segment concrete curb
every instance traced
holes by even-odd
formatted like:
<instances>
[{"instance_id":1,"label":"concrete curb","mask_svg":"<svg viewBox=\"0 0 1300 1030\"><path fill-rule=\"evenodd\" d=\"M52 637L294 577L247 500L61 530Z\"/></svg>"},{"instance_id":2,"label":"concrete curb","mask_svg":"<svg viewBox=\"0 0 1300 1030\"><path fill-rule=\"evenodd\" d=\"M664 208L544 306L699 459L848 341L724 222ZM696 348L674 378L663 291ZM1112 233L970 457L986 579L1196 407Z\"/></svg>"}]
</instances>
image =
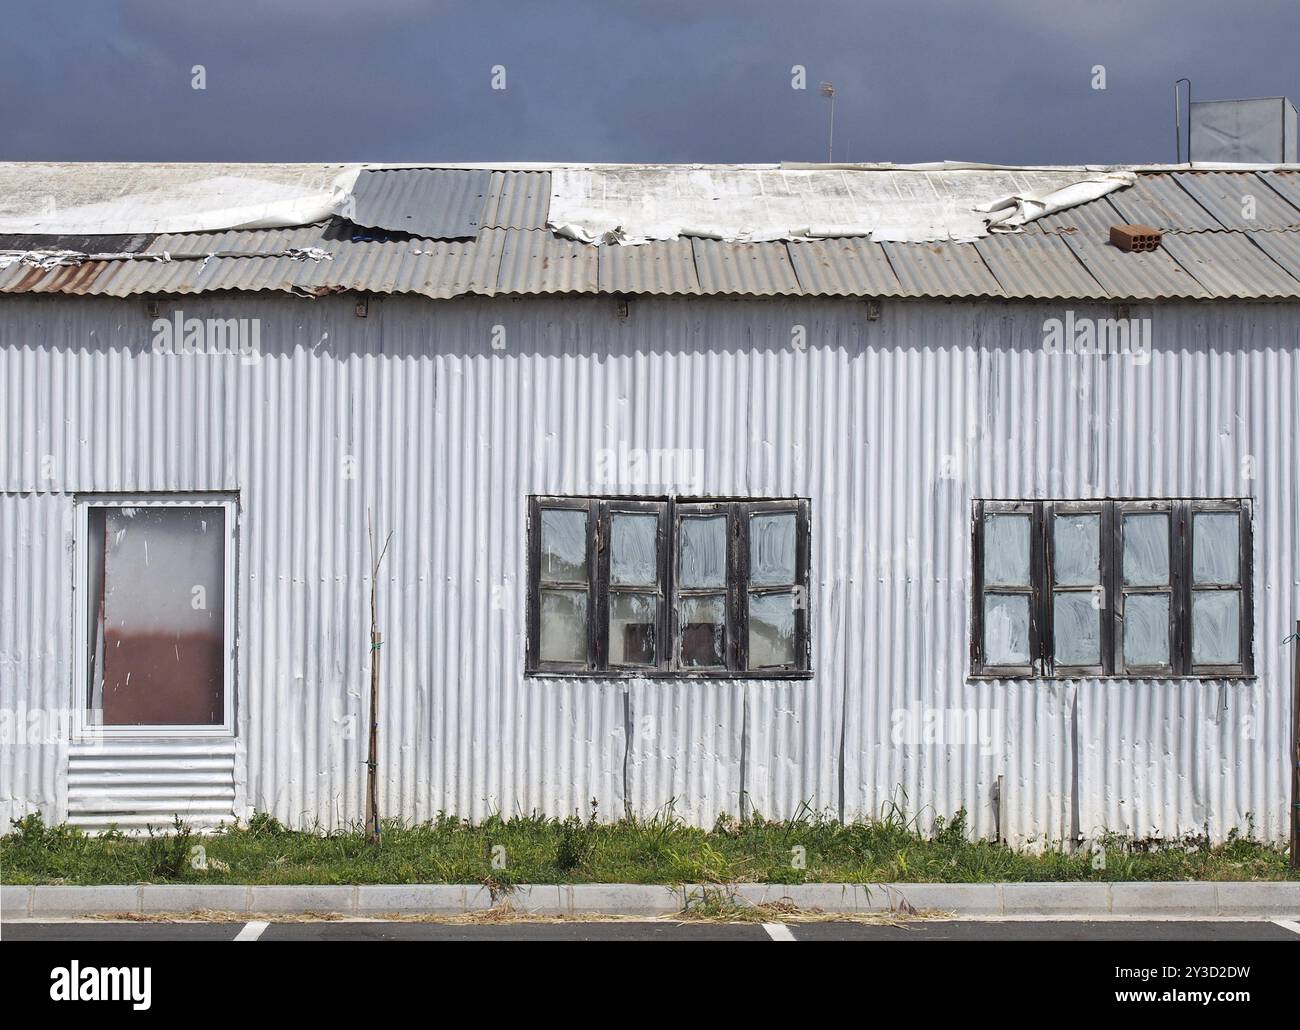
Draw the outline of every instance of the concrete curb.
<instances>
[{"instance_id":1,"label":"concrete curb","mask_svg":"<svg viewBox=\"0 0 1300 1030\"><path fill-rule=\"evenodd\" d=\"M1162 918L1223 917L1300 919L1300 882L1164 882L932 884L738 884L725 886L608 884L534 885L517 888L507 899L516 912L543 915L665 916L715 895L740 905L786 902L800 909L849 914L936 911L962 916L1071 918ZM61 919L122 913L146 914L212 911L237 914L287 914L377 918L389 915L453 915L490 909L496 900L481 886L420 884L341 886L138 885L78 886L0 886L0 920Z\"/></svg>"}]
</instances>

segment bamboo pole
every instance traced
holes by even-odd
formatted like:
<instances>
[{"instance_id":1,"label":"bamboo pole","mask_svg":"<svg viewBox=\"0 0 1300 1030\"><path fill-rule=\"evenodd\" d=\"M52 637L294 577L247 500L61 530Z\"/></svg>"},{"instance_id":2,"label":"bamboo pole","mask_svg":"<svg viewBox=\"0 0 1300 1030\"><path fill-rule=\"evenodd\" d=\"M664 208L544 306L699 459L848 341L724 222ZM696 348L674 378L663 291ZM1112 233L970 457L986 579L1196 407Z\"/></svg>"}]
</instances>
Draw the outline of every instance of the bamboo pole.
<instances>
[{"instance_id":1,"label":"bamboo pole","mask_svg":"<svg viewBox=\"0 0 1300 1030\"><path fill-rule=\"evenodd\" d=\"M378 843L380 838L380 824L377 777L380 676L380 652L383 642L382 635L378 628L377 609L377 577L392 536L390 531L381 550L375 558L375 538L368 511L367 524L372 562L370 598L370 723L367 768L366 825L368 839L373 843Z\"/></svg>"}]
</instances>

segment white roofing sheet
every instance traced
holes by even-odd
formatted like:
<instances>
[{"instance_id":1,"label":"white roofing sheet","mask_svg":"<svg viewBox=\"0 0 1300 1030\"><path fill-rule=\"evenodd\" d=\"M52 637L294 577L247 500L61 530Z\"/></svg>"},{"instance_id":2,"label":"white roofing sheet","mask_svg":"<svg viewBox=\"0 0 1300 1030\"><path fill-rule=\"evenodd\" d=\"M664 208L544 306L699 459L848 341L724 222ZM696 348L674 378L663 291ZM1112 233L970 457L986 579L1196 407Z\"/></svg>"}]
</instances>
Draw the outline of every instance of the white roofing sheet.
<instances>
[{"instance_id":1,"label":"white roofing sheet","mask_svg":"<svg viewBox=\"0 0 1300 1030\"><path fill-rule=\"evenodd\" d=\"M632 166L556 168L551 172L549 224L557 233L586 242L634 244L692 236L731 242L758 242L865 235L878 242L972 241L988 235L990 221L1011 229L1046 213L1101 196L1133 181L1132 173L1101 173L1082 169L1034 170L949 169L930 171L718 167Z\"/></svg>"},{"instance_id":2,"label":"white roofing sheet","mask_svg":"<svg viewBox=\"0 0 1300 1030\"><path fill-rule=\"evenodd\" d=\"M357 166L325 165L58 163L0 163L0 233L55 234L120 234L215 231L225 229L299 226L323 220L340 211L357 175Z\"/></svg>"}]
</instances>

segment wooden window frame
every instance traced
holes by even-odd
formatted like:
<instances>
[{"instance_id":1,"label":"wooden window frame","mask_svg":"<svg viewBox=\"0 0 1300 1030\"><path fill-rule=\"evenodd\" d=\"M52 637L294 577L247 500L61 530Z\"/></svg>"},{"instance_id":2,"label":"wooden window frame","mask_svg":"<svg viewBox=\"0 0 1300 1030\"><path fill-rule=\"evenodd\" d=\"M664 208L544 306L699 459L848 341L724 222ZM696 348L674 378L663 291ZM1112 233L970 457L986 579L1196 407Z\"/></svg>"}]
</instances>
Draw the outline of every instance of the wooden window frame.
<instances>
[{"instance_id":1,"label":"wooden window frame","mask_svg":"<svg viewBox=\"0 0 1300 1030\"><path fill-rule=\"evenodd\" d=\"M745 679L804 679L812 676L810 590L811 517L809 500L798 498L763 499L537 495L528 497L525 676L534 677L582 677L608 679L664 678L690 680ZM541 512L553 508L586 511L588 532L588 614L586 659L579 664L540 661ZM609 618L611 593L650 593L648 589L610 584L610 535L613 516L622 513L659 515L657 538L659 579L655 592L659 595L656 665L612 665L609 660ZM726 517L727 576L725 588L682 589L677 576L681 518L712 513ZM795 661L787 665L748 669L749 594L782 593L795 594ZM749 548L750 519L752 515L791 512L796 518L795 584L754 587L750 585ZM683 666L680 661L680 604L683 597L724 595L726 627L725 665L705 667ZM576 590L581 584L575 582L559 586Z\"/></svg>"},{"instance_id":2,"label":"wooden window frame","mask_svg":"<svg viewBox=\"0 0 1300 1030\"><path fill-rule=\"evenodd\" d=\"M1076 678L1145 679L1254 679L1253 510L1250 498L1023 500L974 500L972 524L972 589L970 641L971 679ZM1085 592L1089 587L1058 586L1054 580L1054 520L1057 515L1099 513L1102 602L1100 664L1070 667L1055 662L1054 603L1057 592ZM1002 666L988 664L984 658L984 606L987 593L1025 594L1025 589L999 587L986 589L983 578L985 514L1030 514L1032 527L1030 563L1030 662L1026 665ZM1196 665L1192 659L1192 600L1197 591L1240 591L1239 663ZM1168 586L1125 586L1122 578L1124 516L1146 512L1168 513L1170 578ZM1162 666L1129 666L1123 660L1124 612L1128 597L1143 594L1167 594L1170 598L1170 663ZM1192 581L1195 514L1218 511L1237 514L1239 524L1238 581L1231 584L1196 585Z\"/></svg>"},{"instance_id":3,"label":"wooden window frame","mask_svg":"<svg viewBox=\"0 0 1300 1030\"><path fill-rule=\"evenodd\" d=\"M972 669L982 676L996 678L1028 678L1036 675L1044 652L1044 592L1041 574L1044 563L1042 559L1042 508L1036 502L991 500L976 500L972 536L974 603L972 611L971 651ZM1030 523L1029 583L1022 587L1000 586L986 587L984 580L984 526L986 517L992 515L1028 515ZM1029 660L1027 664L1005 665L987 663L985 659L984 620L985 599L989 594L1029 597Z\"/></svg>"}]
</instances>

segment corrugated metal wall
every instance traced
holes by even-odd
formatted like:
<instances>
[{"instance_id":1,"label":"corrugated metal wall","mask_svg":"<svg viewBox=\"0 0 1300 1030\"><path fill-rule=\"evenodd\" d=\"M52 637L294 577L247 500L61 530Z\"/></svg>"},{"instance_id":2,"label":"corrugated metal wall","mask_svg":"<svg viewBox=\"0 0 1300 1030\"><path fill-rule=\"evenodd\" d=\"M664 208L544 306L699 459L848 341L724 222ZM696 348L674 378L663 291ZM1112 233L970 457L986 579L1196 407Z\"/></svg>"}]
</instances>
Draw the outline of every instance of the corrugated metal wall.
<instances>
[{"instance_id":1,"label":"corrugated metal wall","mask_svg":"<svg viewBox=\"0 0 1300 1030\"><path fill-rule=\"evenodd\" d=\"M0 320L0 685L13 740L4 747L2 800L13 815L38 805L54 818L68 815L67 748L57 731L42 745L24 713L65 711L72 695L73 492L238 490L240 502L237 800L293 823L334 825L361 817L368 648L367 513L395 539L381 579L384 677L382 808L400 817L584 810L594 797L603 816L665 808L706 825L722 812L791 816L804 804L849 818L875 814L893 800L928 819L966 806L978 833L994 833L993 787L1003 777L1003 832L1014 838L1057 839L1107 828L1145 835L1254 825L1271 838L1285 835L1288 653L1281 642L1296 618L1300 535L1296 442L1300 432L1300 307L1250 303L1134 307L1133 317L1151 317L1156 347L1151 362L1045 353L1041 326L1060 304L885 302L875 321L861 302L637 299L622 319L612 299L467 300L371 299L368 318L355 317L353 300L229 295L181 300L186 317L261 317L262 359L152 354L144 301L35 297L4 300ZM617 447L703 450L704 493L812 498L814 679L744 683L527 680L522 676L525 497L531 493L599 493L597 453ZM974 682L966 679L970 502L973 497L1254 496L1257 681ZM1114 306L1073 305L1076 316L1115 317ZM806 348L792 346L792 326L806 328Z\"/></svg>"}]
</instances>

